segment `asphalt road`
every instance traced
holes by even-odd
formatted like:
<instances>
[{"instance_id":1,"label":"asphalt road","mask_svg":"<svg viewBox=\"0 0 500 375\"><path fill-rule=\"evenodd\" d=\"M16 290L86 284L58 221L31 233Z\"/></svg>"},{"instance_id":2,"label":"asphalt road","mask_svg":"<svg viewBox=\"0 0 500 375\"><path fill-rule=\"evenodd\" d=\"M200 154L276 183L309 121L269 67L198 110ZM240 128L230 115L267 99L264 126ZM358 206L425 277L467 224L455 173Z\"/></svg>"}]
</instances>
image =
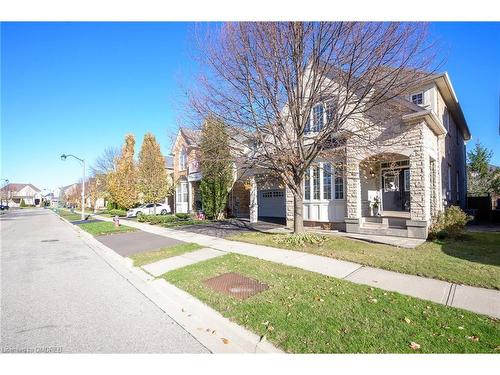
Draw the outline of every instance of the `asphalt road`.
<instances>
[{"instance_id":1,"label":"asphalt road","mask_svg":"<svg viewBox=\"0 0 500 375\"><path fill-rule=\"evenodd\" d=\"M203 346L121 276L90 248L69 225L47 210L38 209L12 211L0 217L1 251L1 334L0 349L4 352L72 352L87 353L91 352L114 353L202 353L208 351Z\"/></svg>"}]
</instances>

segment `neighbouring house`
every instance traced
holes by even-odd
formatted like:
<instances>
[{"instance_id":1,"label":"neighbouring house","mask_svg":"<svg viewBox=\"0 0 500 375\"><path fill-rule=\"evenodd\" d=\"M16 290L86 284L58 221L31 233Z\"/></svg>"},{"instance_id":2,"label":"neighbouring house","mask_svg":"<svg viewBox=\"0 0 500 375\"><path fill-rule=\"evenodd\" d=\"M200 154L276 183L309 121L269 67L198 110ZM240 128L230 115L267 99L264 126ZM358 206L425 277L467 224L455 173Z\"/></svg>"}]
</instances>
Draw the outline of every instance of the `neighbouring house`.
<instances>
[{"instance_id":1,"label":"neighbouring house","mask_svg":"<svg viewBox=\"0 0 500 375\"><path fill-rule=\"evenodd\" d=\"M81 183L72 183L74 184L67 185L59 188L58 202L67 207L76 207L81 201Z\"/></svg>"},{"instance_id":2,"label":"neighbouring house","mask_svg":"<svg viewBox=\"0 0 500 375\"><path fill-rule=\"evenodd\" d=\"M40 206L42 198L41 190L35 186L31 184L19 183L9 183L0 189L2 198L2 200L7 200L9 206L14 207L19 207L23 199L25 204L29 206Z\"/></svg>"},{"instance_id":3,"label":"neighbouring house","mask_svg":"<svg viewBox=\"0 0 500 375\"><path fill-rule=\"evenodd\" d=\"M184 128L180 128L172 148L173 162L173 179L176 183L175 193L173 198L174 204L174 213L195 213L203 210L200 192L200 182L202 177L199 160L199 144L202 131ZM249 217L249 199L250 195L249 186L238 171L237 162L234 165L234 180L232 188L229 193L227 209L229 216L238 217Z\"/></svg>"},{"instance_id":4,"label":"neighbouring house","mask_svg":"<svg viewBox=\"0 0 500 375\"><path fill-rule=\"evenodd\" d=\"M400 119L372 129L366 138L379 138L377 147L359 147L359 140L348 136L336 140L333 147L340 147L343 151L332 159L317 159L304 178L304 198L303 205L304 225L369 234L381 234L415 238L426 238L433 217L447 206L457 205L465 209L467 196L465 143L472 137L447 72L433 75L421 81L401 103L406 112ZM271 178L263 171L254 171L244 178L240 175L229 199L229 211L236 211L235 216L248 216L252 222L259 220L281 221L291 228L294 219L293 196L281 181ZM201 209L198 188L201 177L197 161L200 132L181 128L172 151L174 156L174 174L178 182L176 192L176 212L190 212ZM321 129L328 115L328 97L323 102L315 104L307 131L313 134Z\"/></svg>"}]
</instances>

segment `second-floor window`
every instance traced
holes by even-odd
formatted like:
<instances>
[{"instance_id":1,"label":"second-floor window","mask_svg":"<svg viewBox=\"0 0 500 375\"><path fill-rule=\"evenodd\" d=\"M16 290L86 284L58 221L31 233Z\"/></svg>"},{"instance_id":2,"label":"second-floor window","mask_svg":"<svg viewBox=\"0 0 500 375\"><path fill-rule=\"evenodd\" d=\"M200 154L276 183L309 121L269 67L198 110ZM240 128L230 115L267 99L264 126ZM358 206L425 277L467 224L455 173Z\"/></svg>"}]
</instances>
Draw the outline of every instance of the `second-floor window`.
<instances>
[{"instance_id":1,"label":"second-floor window","mask_svg":"<svg viewBox=\"0 0 500 375\"><path fill-rule=\"evenodd\" d=\"M179 170L181 171L186 170L187 160L187 154L185 149L182 149L180 154L179 157Z\"/></svg>"},{"instance_id":2,"label":"second-floor window","mask_svg":"<svg viewBox=\"0 0 500 375\"><path fill-rule=\"evenodd\" d=\"M424 99L423 92L418 92L420 93L415 93L411 95L411 100L414 104L419 105L423 105Z\"/></svg>"},{"instance_id":3,"label":"second-floor window","mask_svg":"<svg viewBox=\"0 0 500 375\"><path fill-rule=\"evenodd\" d=\"M446 107L443 112L442 119L442 121L443 125L448 132L449 132L449 113Z\"/></svg>"},{"instance_id":4,"label":"second-floor window","mask_svg":"<svg viewBox=\"0 0 500 375\"><path fill-rule=\"evenodd\" d=\"M313 113L311 127L311 132L318 132L323 128L324 122L324 117L323 119L324 113L323 104L321 103L322 104L317 104L313 109Z\"/></svg>"}]
</instances>

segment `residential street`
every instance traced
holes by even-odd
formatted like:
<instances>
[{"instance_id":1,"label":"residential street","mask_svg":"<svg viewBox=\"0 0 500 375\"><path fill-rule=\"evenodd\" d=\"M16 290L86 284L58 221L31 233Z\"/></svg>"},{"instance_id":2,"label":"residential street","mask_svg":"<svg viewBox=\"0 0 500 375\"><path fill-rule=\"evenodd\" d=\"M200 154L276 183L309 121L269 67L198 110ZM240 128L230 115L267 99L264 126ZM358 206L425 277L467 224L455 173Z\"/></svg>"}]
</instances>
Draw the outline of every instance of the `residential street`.
<instances>
[{"instance_id":1,"label":"residential street","mask_svg":"<svg viewBox=\"0 0 500 375\"><path fill-rule=\"evenodd\" d=\"M1 242L1 347L3 352L24 351L90 352L112 353L121 352L154 353L204 353L208 350L202 345L119 274L88 246L71 227L49 211L40 209L12 210L0 218Z\"/></svg>"}]
</instances>

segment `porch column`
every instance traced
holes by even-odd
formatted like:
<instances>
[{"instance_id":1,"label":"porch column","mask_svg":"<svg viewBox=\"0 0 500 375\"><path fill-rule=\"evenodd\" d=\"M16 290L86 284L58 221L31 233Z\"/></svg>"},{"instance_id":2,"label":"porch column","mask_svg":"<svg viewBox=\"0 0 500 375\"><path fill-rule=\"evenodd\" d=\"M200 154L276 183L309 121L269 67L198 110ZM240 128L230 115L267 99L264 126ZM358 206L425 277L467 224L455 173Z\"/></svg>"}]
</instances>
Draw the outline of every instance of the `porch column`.
<instances>
[{"instance_id":1,"label":"porch column","mask_svg":"<svg viewBox=\"0 0 500 375\"><path fill-rule=\"evenodd\" d=\"M188 181L188 188L187 186L188 194L188 204L187 211L188 213L192 213L192 194L192 182L190 181Z\"/></svg>"},{"instance_id":2,"label":"porch column","mask_svg":"<svg viewBox=\"0 0 500 375\"><path fill-rule=\"evenodd\" d=\"M250 222L255 224L258 220L258 188L255 176L251 176L253 177L250 177L250 203L249 207L250 217Z\"/></svg>"},{"instance_id":3,"label":"porch column","mask_svg":"<svg viewBox=\"0 0 500 375\"><path fill-rule=\"evenodd\" d=\"M410 157L410 220L407 220L408 237L417 238L426 238L428 225L430 224L430 211L431 206L430 191L430 162L429 158L426 154L422 145L416 148Z\"/></svg>"},{"instance_id":4,"label":"porch column","mask_svg":"<svg viewBox=\"0 0 500 375\"><path fill-rule=\"evenodd\" d=\"M361 214L361 197L360 174L359 162L357 159L348 157L346 161L345 175L346 181L346 215L345 220L347 232L356 232L359 230Z\"/></svg>"}]
</instances>

